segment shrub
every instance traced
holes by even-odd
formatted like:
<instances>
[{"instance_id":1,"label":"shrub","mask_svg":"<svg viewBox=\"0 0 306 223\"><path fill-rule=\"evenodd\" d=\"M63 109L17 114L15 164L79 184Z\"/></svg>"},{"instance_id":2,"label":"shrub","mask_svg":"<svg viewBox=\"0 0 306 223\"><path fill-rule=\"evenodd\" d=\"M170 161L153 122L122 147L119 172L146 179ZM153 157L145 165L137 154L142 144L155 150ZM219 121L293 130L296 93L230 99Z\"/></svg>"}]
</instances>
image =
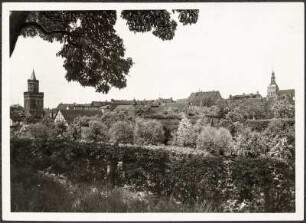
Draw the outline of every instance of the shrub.
<instances>
[{"instance_id":1,"label":"shrub","mask_svg":"<svg viewBox=\"0 0 306 223\"><path fill-rule=\"evenodd\" d=\"M109 128L115 123L119 121L134 121L133 118L124 112L120 111L110 111L112 112L108 112L104 113L100 119L102 122L103 123Z\"/></svg>"},{"instance_id":2,"label":"shrub","mask_svg":"<svg viewBox=\"0 0 306 223\"><path fill-rule=\"evenodd\" d=\"M286 162L292 163L294 162L295 152L295 131L294 124L293 124L287 120L279 119L271 121L267 128L263 134L266 140L267 150L269 156L279 159Z\"/></svg>"},{"instance_id":3,"label":"shrub","mask_svg":"<svg viewBox=\"0 0 306 223\"><path fill-rule=\"evenodd\" d=\"M232 122L232 123L239 122L244 122L246 118L245 119L246 114L242 111L241 111L237 108L236 107L233 111L229 111L226 115L225 119L226 119Z\"/></svg>"},{"instance_id":4,"label":"shrub","mask_svg":"<svg viewBox=\"0 0 306 223\"><path fill-rule=\"evenodd\" d=\"M245 128L245 130L238 135L234 144L234 154L253 158L258 157L261 155L265 154L267 149L266 146L265 139L262 134L259 133L251 130L250 128Z\"/></svg>"},{"instance_id":5,"label":"shrub","mask_svg":"<svg viewBox=\"0 0 306 223\"><path fill-rule=\"evenodd\" d=\"M30 137L34 138L36 140L46 141L50 136L51 134L50 129L48 127L41 123L38 123L34 124L30 124L28 127L28 131L30 135Z\"/></svg>"},{"instance_id":6,"label":"shrub","mask_svg":"<svg viewBox=\"0 0 306 223\"><path fill-rule=\"evenodd\" d=\"M180 146L189 146L194 147L196 143L196 136L194 127L192 125L187 117L184 117L181 121L178 128L176 135L176 144Z\"/></svg>"},{"instance_id":7,"label":"shrub","mask_svg":"<svg viewBox=\"0 0 306 223\"><path fill-rule=\"evenodd\" d=\"M294 150L294 146L289 144L286 138L274 138L274 139L271 144L272 146L269 151L268 154L268 155L272 157L280 160L284 162L291 162L291 164L294 160L295 151Z\"/></svg>"},{"instance_id":8,"label":"shrub","mask_svg":"<svg viewBox=\"0 0 306 223\"><path fill-rule=\"evenodd\" d=\"M82 137L82 127L87 121L83 118L79 116L77 116L69 126L67 132L68 137L73 140L80 140Z\"/></svg>"},{"instance_id":9,"label":"shrub","mask_svg":"<svg viewBox=\"0 0 306 223\"><path fill-rule=\"evenodd\" d=\"M111 142L124 143L133 143L133 126L129 123L125 121L118 121L112 125L109 131L110 139Z\"/></svg>"},{"instance_id":10,"label":"shrub","mask_svg":"<svg viewBox=\"0 0 306 223\"><path fill-rule=\"evenodd\" d=\"M293 120L281 119L275 119L271 121L268 126L264 133L264 135L268 137L269 138L273 138L277 137L282 138L286 138L289 144L294 145L295 141L295 125Z\"/></svg>"},{"instance_id":11,"label":"shrub","mask_svg":"<svg viewBox=\"0 0 306 223\"><path fill-rule=\"evenodd\" d=\"M245 123L246 126L250 128L251 128L251 130L255 131L260 132L264 131L268 126L270 122L270 119L263 119L261 120L247 120Z\"/></svg>"},{"instance_id":12,"label":"shrub","mask_svg":"<svg viewBox=\"0 0 306 223\"><path fill-rule=\"evenodd\" d=\"M89 127L85 128L84 129L84 138L90 141L97 142L102 142L104 143L108 141L108 129L106 125L99 121L94 120L90 120L89 123Z\"/></svg>"},{"instance_id":13,"label":"shrub","mask_svg":"<svg viewBox=\"0 0 306 223\"><path fill-rule=\"evenodd\" d=\"M155 145L163 143L164 137L164 132L162 124L158 121L154 120L147 120L139 119L135 121L137 122L136 123L134 131L134 142L137 144L144 145L148 145L150 144Z\"/></svg>"},{"instance_id":14,"label":"shrub","mask_svg":"<svg viewBox=\"0 0 306 223\"><path fill-rule=\"evenodd\" d=\"M294 118L295 109L293 104L288 101L290 100L277 100L272 107L272 111L274 115L275 118Z\"/></svg>"},{"instance_id":15,"label":"shrub","mask_svg":"<svg viewBox=\"0 0 306 223\"><path fill-rule=\"evenodd\" d=\"M197 148L200 149L210 152L214 154L219 154L221 155L230 151L232 146L232 137L230 133L227 129L223 128L222 127L218 129L210 126L207 126L203 127L201 132L198 136L197 141Z\"/></svg>"},{"instance_id":16,"label":"shrub","mask_svg":"<svg viewBox=\"0 0 306 223\"><path fill-rule=\"evenodd\" d=\"M67 131L68 127L65 122L56 122L54 126L53 133L55 137L59 137L62 138L66 136Z\"/></svg>"},{"instance_id":17,"label":"shrub","mask_svg":"<svg viewBox=\"0 0 306 223\"><path fill-rule=\"evenodd\" d=\"M61 140L51 141L45 146L33 147L31 139L15 139L11 140L11 163L12 195L16 210L22 210L17 207L24 204L23 212L34 206L37 211L47 210L54 211L66 210L71 211L89 211L98 210L113 211L118 210L113 206L108 206L112 201L99 198L91 195L104 196L101 191L91 193L88 188L75 191L79 194L73 194L66 197L63 195L71 192L69 185L64 182L70 182L74 184L90 184L105 183L108 177L106 169L110 161L117 159L122 164L118 165L113 186L118 187L128 185L133 191L144 191L151 195L165 196L192 208L184 211L195 211L192 205L213 201L215 206L220 207L224 204L228 211L235 211L236 207L247 204L246 209L241 209L237 211L252 212L294 212L295 198L295 173L294 166L276 159L257 157L259 158L235 157L206 157L202 155L180 154L160 149L153 150L139 147L123 146L115 148L111 146L93 143L84 143ZM56 184L60 183L59 188L48 182L41 193L35 193L42 178L31 183L29 175L35 175L40 169L44 172L49 171L50 174L43 176L56 181ZM60 205L70 199L80 199L83 206L74 209L68 206L68 210ZM122 195L113 197L116 205L116 199L120 199ZM102 208L104 203L110 208L106 210ZM49 201L53 208L43 208L48 207ZM54 197L58 202L53 202Z\"/></svg>"}]
</instances>

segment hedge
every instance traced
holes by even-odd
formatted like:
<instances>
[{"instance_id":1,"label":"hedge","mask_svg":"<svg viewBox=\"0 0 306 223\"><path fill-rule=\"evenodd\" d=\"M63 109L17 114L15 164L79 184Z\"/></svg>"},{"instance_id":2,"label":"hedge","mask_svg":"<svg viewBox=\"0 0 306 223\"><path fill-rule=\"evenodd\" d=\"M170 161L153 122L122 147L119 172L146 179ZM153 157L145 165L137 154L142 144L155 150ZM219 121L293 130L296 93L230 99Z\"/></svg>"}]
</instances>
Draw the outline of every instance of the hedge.
<instances>
[{"instance_id":1,"label":"hedge","mask_svg":"<svg viewBox=\"0 0 306 223\"><path fill-rule=\"evenodd\" d=\"M252 120L248 119L250 120L246 120L245 124L253 130L256 131L261 132L267 128L270 123L271 122L278 119L268 119L256 120ZM289 124L291 126L293 126L295 124L295 120L293 119L281 119L283 120Z\"/></svg>"},{"instance_id":2,"label":"hedge","mask_svg":"<svg viewBox=\"0 0 306 223\"><path fill-rule=\"evenodd\" d=\"M260 158L226 157L222 156L206 157L202 154L178 154L160 149L151 150L139 147L132 147L124 146L116 147L108 145L67 141L50 141L40 143L25 139L11 139L11 166L13 173L22 168L30 168L34 170L48 171L57 174L64 174L71 182L101 182L110 183L114 186L120 186L127 185L132 186L139 191L149 191L155 194L174 198L178 201L188 204L206 200L212 200L218 205L223 205L230 200L249 203L249 211L260 212L291 212L295 211L294 202L295 183L294 167L274 159L268 158ZM19 175L18 180L12 176L12 182L23 182Z\"/></svg>"}]
</instances>

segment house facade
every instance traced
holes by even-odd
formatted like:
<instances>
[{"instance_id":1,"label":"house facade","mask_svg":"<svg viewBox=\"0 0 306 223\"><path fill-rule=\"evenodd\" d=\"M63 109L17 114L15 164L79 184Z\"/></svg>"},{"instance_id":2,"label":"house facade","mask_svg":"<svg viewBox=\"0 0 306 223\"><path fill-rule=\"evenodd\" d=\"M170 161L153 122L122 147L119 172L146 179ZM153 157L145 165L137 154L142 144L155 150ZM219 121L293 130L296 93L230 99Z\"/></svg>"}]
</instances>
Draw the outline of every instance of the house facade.
<instances>
[{"instance_id":1,"label":"house facade","mask_svg":"<svg viewBox=\"0 0 306 223\"><path fill-rule=\"evenodd\" d=\"M219 91L208 91L204 92L200 91L199 92L191 93L191 94L188 99L188 104L191 106L204 106L209 107L215 104L220 100L223 100Z\"/></svg>"},{"instance_id":2,"label":"house facade","mask_svg":"<svg viewBox=\"0 0 306 223\"><path fill-rule=\"evenodd\" d=\"M54 122L63 122L67 125L70 125L76 117L92 117L96 116L98 117L102 115L102 113L101 111L93 110L71 110L67 109L69 110L58 110L57 114L55 115Z\"/></svg>"}]
</instances>

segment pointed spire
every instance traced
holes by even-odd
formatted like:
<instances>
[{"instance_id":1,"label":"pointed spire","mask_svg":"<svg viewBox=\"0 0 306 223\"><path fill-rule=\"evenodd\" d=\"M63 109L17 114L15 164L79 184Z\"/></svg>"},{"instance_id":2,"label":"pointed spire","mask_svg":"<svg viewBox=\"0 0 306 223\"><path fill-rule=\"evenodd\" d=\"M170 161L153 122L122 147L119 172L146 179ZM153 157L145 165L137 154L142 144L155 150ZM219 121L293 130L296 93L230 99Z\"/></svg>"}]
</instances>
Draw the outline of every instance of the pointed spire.
<instances>
[{"instance_id":1,"label":"pointed spire","mask_svg":"<svg viewBox=\"0 0 306 223\"><path fill-rule=\"evenodd\" d=\"M33 68L33 70L31 76L31 80L36 80L35 72Z\"/></svg>"},{"instance_id":2,"label":"pointed spire","mask_svg":"<svg viewBox=\"0 0 306 223\"><path fill-rule=\"evenodd\" d=\"M272 69L271 82L271 83L275 84L275 74L273 70Z\"/></svg>"}]
</instances>

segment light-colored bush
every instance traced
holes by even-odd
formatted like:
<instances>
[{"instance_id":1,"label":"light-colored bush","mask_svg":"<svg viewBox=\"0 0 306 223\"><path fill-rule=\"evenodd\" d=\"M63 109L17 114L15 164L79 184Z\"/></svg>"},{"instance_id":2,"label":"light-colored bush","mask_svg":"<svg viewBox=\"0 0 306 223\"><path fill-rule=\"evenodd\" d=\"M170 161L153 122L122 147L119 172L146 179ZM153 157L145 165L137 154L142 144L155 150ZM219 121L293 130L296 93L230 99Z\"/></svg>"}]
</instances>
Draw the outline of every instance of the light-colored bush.
<instances>
[{"instance_id":1,"label":"light-colored bush","mask_svg":"<svg viewBox=\"0 0 306 223\"><path fill-rule=\"evenodd\" d=\"M244 131L239 134L234 144L233 154L240 155L247 157L255 158L260 156L260 155L265 153L266 148L265 141L263 135L255 131L253 131L249 128L245 128Z\"/></svg>"},{"instance_id":2,"label":"light-colored bush","mask_svg":"<svg viewBox=\"0 0 306 223\"><path fill-rule=\"evenodd\" d=\"M149 120L137 119L134 131L134 142L135 144L146 145L155 145L163 143L164 139L164 132L162 124L158 121L154 120Z\"/></svg>"},{"instance_id":3,"label":"light-colored bush","mask_svg":"<svg viewBox=\"0 0 306 223\"><path fill-rule=\"evenodd\" d=\"M294 118L295 112L294 104L292 103L288 100L279 100L275 102L272 107L272 111L274 115L275 118Z\"/></svg>"},{"instance_id":4,"label":"light-colored bush","mask_svg":"<svg viewBox=\"0 0 306 223\"><path fill-rule=\"evenodd\" d=\"M223 128L218 129L214 127L208 126L204 126L201 132L198 136L197 141L197 148L203 150L207 151L213 154L219 154L221 155L225 153L230 153L232 146L232 137L230 133L227 129Z\"/></svg>"},{"instance_id":5,"label":"light-colored bush","mask_svg":"<svg viewBox=\"0 0 306 223\"><path fill-rule=\"evenodd\" d=\"M84 138L87 140L97 142L102 142L104 143L108 141L108 131L107 126L100 121L92 120L90 120L89 123L89 127L85 128L84 131Z\"/></svg>"},{"instance_id":6,"label":"light-colored bush","mask_svg":"<svg viewBox=\"0 0 306 223\"><path fill-rule=\"evenodd\" d=\"M125 121L118 121L112 125L109 131L110 141L114 143L133 143L133 126L129 123Z\"/></svg>"},{"instance_id":7,"label":"light-colored bush","mask_svg":"<svg viewBox=\"0 0 306 223\"><path fill-rule=\"evenodd\" d=\"M176 136L175 144L181 146L187 146L194 147L196 143L196 137L195 130L188 118L184 117L183 118L180 123L177 131Z\"/></svg>"},{"instance_id":8,"label":"light-colored bush","mask_svg":"<svg viewBox=\"0 0 306 223\"><path fill-rule=\"evenodd\" d=\"M30 124L27 129L28 132L30 136L31 137L35 139L42 140L47 140L51 135L50 129L45 125L41 123L37 123L35 124Z\"/></svg>"}]
</instances>

